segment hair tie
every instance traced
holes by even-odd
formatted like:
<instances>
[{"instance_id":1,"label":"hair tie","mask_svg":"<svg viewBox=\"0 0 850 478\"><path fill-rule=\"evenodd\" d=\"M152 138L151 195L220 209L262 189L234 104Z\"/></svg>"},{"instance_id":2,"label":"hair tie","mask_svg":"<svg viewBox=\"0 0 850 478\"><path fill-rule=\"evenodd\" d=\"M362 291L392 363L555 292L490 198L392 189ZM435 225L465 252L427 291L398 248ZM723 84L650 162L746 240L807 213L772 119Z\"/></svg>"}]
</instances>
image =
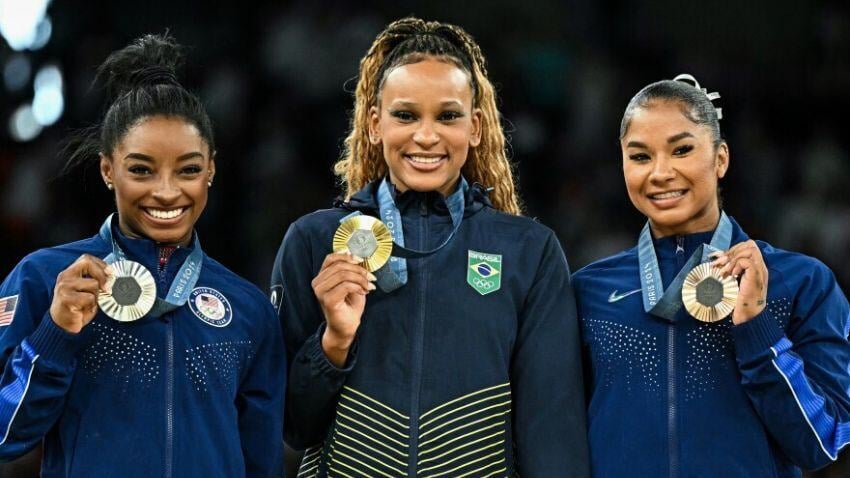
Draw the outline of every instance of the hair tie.
<instances>
[{"instance_id":1,"label":"hair tie","mask_svg":"<svg viewBox=\"0 0 850 478\"><path fill-rule=\"evenodd\" d=\"M712 102L713 107L713 101L720 98L719 92L713 92L709 93L707 88L702 88L698 82L695 77L689 74L680 74L673 79L673 81L687 81L692 82L694 87L703 92L709 101ZM716 112L718 120L722 119L722 108L715 107Z\"/></svg>"},{"instance_id":2,"label":"hair tie","mask_svg":"<svg viewBox=\"0 0 850 478\"><path fill-rule=\"evenodd\" d=\"M152 66L135 72L130 75L129 82L134 88L160 84L168 84L176 86L180 86L178 79L172 70L168 68L160 66Z\"/></svg>"}]
</instances>

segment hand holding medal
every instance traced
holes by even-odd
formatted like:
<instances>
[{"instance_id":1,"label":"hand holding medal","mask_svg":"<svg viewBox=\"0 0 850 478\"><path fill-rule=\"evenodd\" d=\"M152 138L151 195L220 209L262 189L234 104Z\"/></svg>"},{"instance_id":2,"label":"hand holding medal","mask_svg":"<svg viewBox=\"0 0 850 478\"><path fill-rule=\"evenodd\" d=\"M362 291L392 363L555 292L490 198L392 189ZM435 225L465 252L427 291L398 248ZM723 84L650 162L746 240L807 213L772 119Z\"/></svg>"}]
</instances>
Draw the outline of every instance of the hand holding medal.
<instances>
[{"instance_id":1,"label":"hand holding medal","mask_svg":"<svg viewBox=\"0 0 850 478\"><path fill-rule=\"evenodd\" d=\"M760 250L753 240L748 241L737 244L725 252L717 255L711 266L723 277L740 277L738 300L732 315L733 324L739 325L750 320L762 312L766 305L766 301L768 281L768 271Z\"/></svg>"},{"instance_id":2,"label":"hand holding medal","mask_svg":"<svg viewBox=\"0 0 850 478\"><path fill-rule=\"evenodd\" d=\"M50 316L57 325L67 332L77 334L92 321L98 310L98 296L101 291L109 290L108 278L111 268L103 260L87 254L83 254L72 264L58 275L50 308Z\"/></svg>"},{"instance_id":3,"label":"hand holding medal","mask_svg":"<svg viewBox=\"0 0 850 478\"><path fill-rule=\"evenodd\" d=\"M327 324L322 340L322 347L328 359L338 367L342 367L346 361L348 350L353 342L365 308L366 294L376 289L374 275L361 265L362 259L347 252L329 253L325 258L318 274L311 283L315 295L319 303Z\"/></svg>"}]
</instances>

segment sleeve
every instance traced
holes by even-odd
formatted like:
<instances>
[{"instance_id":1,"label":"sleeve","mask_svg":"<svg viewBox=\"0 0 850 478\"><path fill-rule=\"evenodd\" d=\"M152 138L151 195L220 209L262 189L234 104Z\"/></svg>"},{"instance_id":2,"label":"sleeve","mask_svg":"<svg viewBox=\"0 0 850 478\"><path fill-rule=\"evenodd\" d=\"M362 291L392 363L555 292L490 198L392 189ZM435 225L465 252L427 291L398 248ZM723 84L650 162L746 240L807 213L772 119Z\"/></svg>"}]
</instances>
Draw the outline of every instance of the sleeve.
<instances>
[{"instance_id":1,"label":"sleeve","mask_svg":"<svg viewBox=\"0 0 850 478\"><path fill-rule=\"evenodd\" d=\"M276 258L271 280L272 294L276 291L280 294L278 314L282 326L286 347L286 356L289 367L286 399L284 436L287 443L293 448L301 450L321 443L325 436L333 419L337 397L356 360L357 347L355 342L350 351L346 367L341 369L333 365L324 354L321 344L325 321L310 284L319 269L313 265L311 248L303 236L296 221L288 230Z\"/></svg>"},{"instance_id":2,"label":"sleeve","mask_svg":"<svg viewBox=\"0 0 850 478\"><path fill-rule=\"evenodd\" d=\"M785 454L796 464L805 469L818 469L836 460L838 452L850 442L850 346L848 342L848 303L829 268L818 262L815 267L798 267L796 273L805 276L793 297L791 322L786 332L780 328L768 308L750 321L732 328L738 364L745 390L764 424ZM771 282L782 273L771 269Z\"/></svg>"},{"instance_id":3,"label":"sleeve","mask_svg":"<svg viewBox=\"0 0 850 478\"><path fill-rule=\"evenodd\" d=\"M238 412L240 438L246 469L246 478L279 477L283 475L283 417L286 376L286 367L284 345L279 323L271 306L262 298L262 319L266 325L252 361L251 367L242 381L235 401Z\"/></svg>"},{"instance_id":4,"label":"sleeve","mask_svg":"<svg viewBox=\"0 0 850 478\"><path fill-rule=\"evenodd\" d=\"M533 284L524 304L511 369L514 398L513 428L519 473L523 476L555 476L590 477L582 367L576 307L566 259L554 234L550 234Z\"/></svg>"},{"instance_id":5,"label":"sleeve","mask_svg":"<svg viewBox=\"0 0 850 478\"><path fill-rule=\"evenodd\" d=\"M49 314L52 291L29 259L24 259L0 286L0 310L3 325L0 329L0 364L3 368L0 380L0 461L7 461L20 457L38 444L61 415L76 366L75 355L80 350L84 333L76 334L67 333L55 324Z\"/></svg>"}]
</instances>

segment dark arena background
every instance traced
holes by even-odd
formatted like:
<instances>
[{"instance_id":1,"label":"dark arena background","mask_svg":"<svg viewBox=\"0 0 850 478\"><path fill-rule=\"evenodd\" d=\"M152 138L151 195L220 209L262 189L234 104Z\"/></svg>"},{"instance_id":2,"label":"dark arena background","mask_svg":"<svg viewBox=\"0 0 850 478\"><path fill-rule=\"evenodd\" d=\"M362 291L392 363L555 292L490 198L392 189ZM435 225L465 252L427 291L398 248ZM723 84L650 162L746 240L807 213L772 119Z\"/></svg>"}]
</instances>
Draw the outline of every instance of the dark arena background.
<instances>
[{"instance_id":1,"label":"dark arena background","mask_svg":"<svg viewBox=\"0 0 850 478\"><path fill-rule=\"evenodd\" d=\"M573 269L634 244L644 220L631 206L624 187L618 138L619 120L630 97L645 84L685 72L693 74L705 88L721 93L722 129L731 149L731 169L722 184L725 205L754 238L818 257L833 269L845 291L850 291L850 138L846 129L850 99L850 5L846 2L687 2L553 1L337 1L257 2L0 0L0 275L5 276L22 257L33 250L93 235L114 204L95 167L60 177L62 141L71 130L96 123L102 113L103 91L89 88L97 65L111 52L144 33L170 32L189 49L183 84L201 95L213 119L218 149L216 183L198 229L206 251L266 291L273 259L288 224L303 214L328 205L340 191L331 170L346 132L358 62L374 37L390 20L411 14L461 25L480 41L495 82L527 213L557 231ZM22 478L37 476L38 452L0 468L0 476ZM842 463L809 476L850 477L850 455L845 451Z\"/></svg>"}]
</instances>

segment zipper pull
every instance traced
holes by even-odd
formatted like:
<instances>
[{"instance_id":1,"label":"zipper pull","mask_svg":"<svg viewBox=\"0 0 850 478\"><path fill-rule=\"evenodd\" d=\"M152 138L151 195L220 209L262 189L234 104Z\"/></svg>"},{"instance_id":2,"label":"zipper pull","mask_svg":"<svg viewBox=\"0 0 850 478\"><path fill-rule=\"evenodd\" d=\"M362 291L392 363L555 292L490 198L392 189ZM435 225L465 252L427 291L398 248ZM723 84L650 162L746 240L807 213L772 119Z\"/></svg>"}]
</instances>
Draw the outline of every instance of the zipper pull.
<instances>
[{"instance_id":1,"label":"zipper pull","mask_svg":"<svg viewBox=\"0 0 850 478\"><path fill-rule=\"evenodd\" d=\"M678 237L677 235L677 243L676 254L684 254L685 251L684 246L684 236L679 235Z\"/></svg>"},{"instance_id":2,"label":"zipper pull","mask_svg":"<svg viewBox=\"0 0 850 478\"><path fill-rule=\"evenodd\" d=\"M420 202L420 215L423 216L428 216L428 210L427 201L428 200L424 199Z\"/></svg>"}]
</instances>

